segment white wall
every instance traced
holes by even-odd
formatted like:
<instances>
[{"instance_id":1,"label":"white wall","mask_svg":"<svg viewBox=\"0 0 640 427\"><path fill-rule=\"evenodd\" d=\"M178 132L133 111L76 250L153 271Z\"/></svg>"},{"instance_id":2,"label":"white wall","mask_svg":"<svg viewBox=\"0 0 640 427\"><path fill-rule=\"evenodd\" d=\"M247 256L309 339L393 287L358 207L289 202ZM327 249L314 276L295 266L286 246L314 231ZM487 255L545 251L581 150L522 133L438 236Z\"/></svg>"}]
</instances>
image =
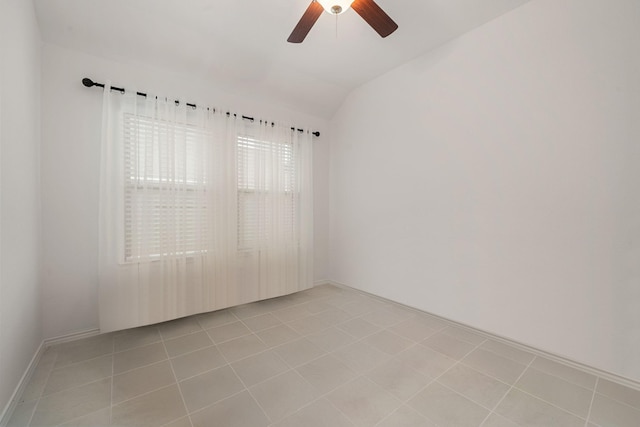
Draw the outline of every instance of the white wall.
<instances>
[{"instance_id":1,"label":"white wall","mask_svg":"<svg viewBox=\"0 0 640 427\"><path fill-rule=\"evenodd\" d=\"M136 63L121 63L46 44L43 51L43 140L42 155L43 207L43 300L44 336L49 338L98 327L98 296L97 283L99 152L102 94L99 88L88 89L81 85L81 78L88 77L103 83L108 79L114 84L127 88L156 93L214 107L225 108L247 115L253 115L320 131L322 135L314 144L316 199L316 263L315 280L327 279L328 191L328 157L329 143L326 120L283 109L263 99L246 99L225 91L223 83L201 80Z\"/></svg>"},{"instance_id":2,"label":"white wall","mask_svg":"<svg viewBox=\"0 0 640 427\"><path fill-rule=\"evenodd\" d=\"M39 273L40 255L40 201L39 178L40 118L40 62L41 44L32 2L21 0L1 0L0 9L0 205L0 417L19 381L42 340Z\"/></svg>"},{"instance_id":3,"label":"white wall","mask_svg":"<svg viewBox=\"0 0 640 427\"><path fill-rule=\"evenodd\" d=\"M640 379L640 3L636 0L602 1L598 0L535 0L424 56L402 66L354 91L332 121L331 172L331 279L635 380Z\"/></svg>"}]
</instances>

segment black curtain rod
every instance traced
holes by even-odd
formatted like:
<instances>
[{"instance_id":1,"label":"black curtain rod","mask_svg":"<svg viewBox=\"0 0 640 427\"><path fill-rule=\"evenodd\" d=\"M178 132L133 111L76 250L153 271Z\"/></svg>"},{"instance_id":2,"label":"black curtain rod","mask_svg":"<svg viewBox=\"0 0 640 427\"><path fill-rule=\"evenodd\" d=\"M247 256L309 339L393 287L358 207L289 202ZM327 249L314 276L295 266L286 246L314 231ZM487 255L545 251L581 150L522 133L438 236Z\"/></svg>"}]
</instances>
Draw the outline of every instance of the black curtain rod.
<instances>
[{"instance_id":1,"label":"black curtain rod","mask_svg":"<svg viewBox=\"0 0 640 427\"><path fill-rule=\"evenodd\" d=\"M90 88L94 86L104 88L105 86L104 84L95 82L88 78L82 78L82 84L86 87ZM110 90L118 91L124 94L126 89L118 87L112 86L111 85ZM253 122L255 118L251 117L242 115L241 118ZM147 97L147 93L137 92L136 93L138 96ZM311 132L313 136L319 137L321 132L317 131L315 132ZM299 132L304 132L304 130L299 128L291 127L291 130L296 130ZM186 103L187 106L194 108L196 108L196 105L191 103ZM232 113L228 112L225 114L229 117ZM180 101L175 100L176 105L178 105ZM234 117L238 116L233 112ZM273 121L270 125L274 126Z\"/></svg>"}]
</instances>

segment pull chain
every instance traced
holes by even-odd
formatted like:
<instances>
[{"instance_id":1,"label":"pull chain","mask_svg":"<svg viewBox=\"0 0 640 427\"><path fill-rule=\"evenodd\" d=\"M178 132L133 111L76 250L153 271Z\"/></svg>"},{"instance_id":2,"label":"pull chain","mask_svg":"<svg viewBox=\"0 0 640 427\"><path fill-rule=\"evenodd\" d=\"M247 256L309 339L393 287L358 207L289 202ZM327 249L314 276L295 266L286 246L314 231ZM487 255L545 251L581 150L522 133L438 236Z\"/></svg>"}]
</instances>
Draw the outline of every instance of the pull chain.
<instances>
[{"instance_id":1,"label":"pull chain","mask_svg":"<svg viewBox=\"0 0 640 427\"><path fill-rule=\"evenodd\" d=\"M336 20L336 41L338 38L338 14L335 14Z\"/></svg>"}]
</instances>

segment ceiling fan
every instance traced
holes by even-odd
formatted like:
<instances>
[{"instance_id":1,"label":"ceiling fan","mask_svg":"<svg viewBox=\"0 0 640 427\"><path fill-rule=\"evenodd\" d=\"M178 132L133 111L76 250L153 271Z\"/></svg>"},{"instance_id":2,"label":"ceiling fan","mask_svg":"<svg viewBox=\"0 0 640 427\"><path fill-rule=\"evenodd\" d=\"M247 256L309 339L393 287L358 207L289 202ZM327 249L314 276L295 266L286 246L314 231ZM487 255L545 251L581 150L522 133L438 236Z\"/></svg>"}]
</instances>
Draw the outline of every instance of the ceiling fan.
<instances>
[{"instance_id":1,"label":"ceiling fan","mask_svg":"<svg viewBox=\"0 0 640 427\"><path fill-rule=\"evenodd\" d=\"M301 43L305 38L313 26L324 10L331 14L338 15L351 8L357 13L383 38L388 36L396 30L398 26L373 0L313 0L287 40L289 43Z\"/></svg>"}]
</instances>

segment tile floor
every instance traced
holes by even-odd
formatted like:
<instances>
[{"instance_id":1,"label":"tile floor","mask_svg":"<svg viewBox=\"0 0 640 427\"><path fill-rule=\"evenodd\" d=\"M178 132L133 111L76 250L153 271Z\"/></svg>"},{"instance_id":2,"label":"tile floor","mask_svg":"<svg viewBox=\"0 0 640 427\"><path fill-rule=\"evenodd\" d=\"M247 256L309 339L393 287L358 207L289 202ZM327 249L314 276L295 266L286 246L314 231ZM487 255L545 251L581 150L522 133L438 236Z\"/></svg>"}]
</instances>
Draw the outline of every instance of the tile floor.
<instances>
[{"instance_id":1,"label":"tile floor","mask_svg":"<svg viewBox=\"0 0 640 427\"><path fill-rule=\"evenodd\" d=\"M147 327L101 335L47 348L10 422L9 426L61 426L245 427L448 426L516 427L521 426L640 427L640 391L633 390L489 339L432 316L350 290L324 285L301 293Z\"/></svg>"}]
</instances>

